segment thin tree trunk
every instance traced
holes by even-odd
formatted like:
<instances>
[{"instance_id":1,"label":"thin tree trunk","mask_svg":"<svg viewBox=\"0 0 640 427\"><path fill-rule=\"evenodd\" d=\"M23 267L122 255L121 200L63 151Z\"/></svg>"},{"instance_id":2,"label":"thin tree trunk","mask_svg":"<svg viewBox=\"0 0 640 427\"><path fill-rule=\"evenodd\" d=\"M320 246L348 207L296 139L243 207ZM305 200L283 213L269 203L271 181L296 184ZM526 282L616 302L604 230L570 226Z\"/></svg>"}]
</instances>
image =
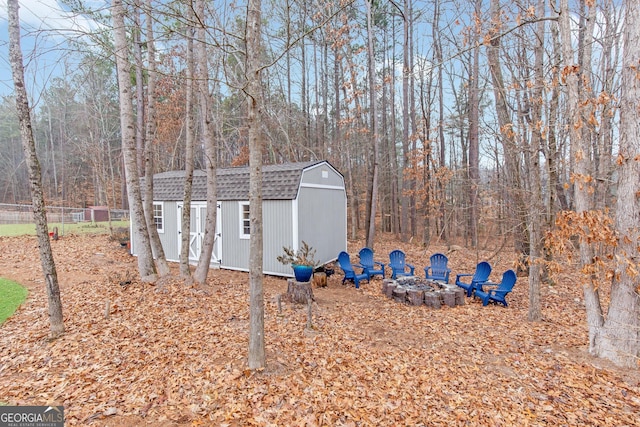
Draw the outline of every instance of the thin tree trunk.
<instances>
[{"instance_id":1,"label":"thin tree trunk","mask_svg":"<svg viewBox=\"0 0 640 427\"><path fill-rule=\"evenodd\" d=\"M319 100L321 80L319 74L319 68L324 66L318 57L318 42L313 42L314 50L314 59L313 63L314 75L314 109L317 111L314 114L314 140L312 145L316 158L322 158L321 141L320 129L322 121L317 113L320 106L320 102Z\"/></svg>"},{"instance_id":2,"label":"thin tree trunk","mask_svg":"<svg viewBox=\"0 0 640 427\"><path fill-rule=\"evenodd\" d=\"M125 11L121 0L113 0L112 7L114 34L114 42L120 100L120 116L123 151L123 156L128 202L131 212L131 219L135 225L133 228L135 245L138 255L138 267L140 275L145 281L155 281L155 270L144 211L142 202L139 173L137 165L137 159L134 116L131 95L131 83L130 78L131 66L129 58L124 20Z\"/></svg>"},{"instance_id":3,"label":"thin tree trunk","mask_svg":"<svg viewBox=\"0 0 640 427\"><path fill-rule=\"evenodd\" d=\"M368 57L369 93L370 99L370 118L372 134L373 168L371 176L370 194L370 205L367 210L369 213L367 220L368 225L366 242L366 246L373 249L375 242L375 222L378 193L378 173L379 153L378 130L376 112L376 82L374 64L375 66L375 57L373 37L373 28L372 5L370 1L366 1L367 9Z\"/></svg>"},{"instance_id":4,"label":"thin tree trunk","mask_svg":"<svg viewBox=\"0 0 640 427\"><path fill-rule=\"evenodd\" d=\"M552 224L555 219L556 206L556 199L558 204L558 209L565 210L569 209L567 199L565 196L563 185L560 179L560 155L556 136L559 131L558 126L559 107L560 89L558 85L553 85L549 108L549 115L548 149L547 158L549 181L549 201L547 223ZM557 23L552 23L551 31L552 35L554 56L552 61L559 64L561 61L561 45L559 40L558 27ZM554 78L560 79L560 69L555 72Z\"/></svg>"},{"instance_id":5,"label":"thin tree trunk","mask_svg":"<svg viewBox=\"0 0 640 427\"><path fill-rule=\"evenodd\" d=\"M563 54L563 75L566 80L567 101L565 115L569 124L569 139L571 146L572 157L574 161L574 175L577 179L574 183L575 205L576 212L581 215L586 215L591 208L591 198L588 192L589 164L588 166L589 149L582 137L579 107L580 102L579 95L579 67L574 60L568 0L560 0L560 26ZM599 329L604 325L604 319L598 289L593 282L593 277L587 277L582 285L584 293L589 334L589 350L592 354L596 352L595 345ZM593 251L590 244L584 239L580 239L579 245L580 261L580 267L587 267L593 263Z\"/></svg>"},{"instance_id":6,"label":"thin tree trunk","mask_svg":"<svg viewBox=\"0 0 640 427\"><path fill-rule=\"evenodd\" d=\"M437 1L434 7L434 25L432 30L432 34L434 41L434 51L435 61L437 65L438 108L438 130L439 152L439 162L438 167L443 169L446 165L445 146L445 136L444 132L445 126L444 115L445 109L444 98L443 65L442 50L440 38L437 33L439 29L440 9L440 5ZM446 193L443 178L437 178L439 205L440 203L440 228L439 233L442 237L444 241L448 241L449 237L448 229L446 225Z\"/></svg>"},{"instance_id":7,"label":"thin tree trunk","mask_svg":"<svg viewBox=\"0 0 640 427\"><path fill-rule=\"evenodd\" d=\"M578 79L579 109L580 121L576 123L581 133L581 144L584 148L583 157L576 155L576 162L582 162L575 167L583 169L584 175L593 178L596 171L594 167L594 148L597 130L591 117L595 116L595 111L594 103L590 101L595 98L593 91L591 79L592 69L592 56L594 39L593 35L596 21L596 5L588 6L588 0L580 0L581 7L588 7L587 13L580 11L580 23L579 42L578 61L579 65L578 72ZM594 185L590 183L586 186L591 187L587 193L583 195L588 197L588 209L593 209L595 205L595 196Z\"/></svg>"},{"instance_id":8,"label":"thin tree trunk","mask_svg":"<svg viewBox=\"0 0 640 427\"><path fill-rule=\"evenodd\" d=\"M133 49L135 61L136 101L136 113L135 117L136 121L135 133L138 171L142 174L145 170L145 139L144 141L145 117L144 84L143 69L142 48L140 14L140 0L135 0L133 6L133 19L134 23L133 34Z\"/></svg>"},{"instance_id":9,"label":"thin tree trunk","mask_svg":"<svg viewBox=\"0 0 640 427\"><path fill-rule=\"evenodd\" d=\"M409 31L409 68L410 72L409 77L409 116L411 132L411 159L409 189L410 187L410 196L409 200L410 206L410 235L412 240L417 234L417 202L416 191L418 172L418 150L417 148L420 137L417 127L415 93L414 42L414 32L413 5L411 0L405 0L408 7Z\"/></svg>"},{"instance_id":10,"label":"thin tree trunk","mask_svg":"<svg viewBox=\"0 0 640 427\"><path fill-rule=\"evenodd\" d=\"M328 136L329 128L329 57L329 43L325 35L323 42L323 51L324 65L322 69L323 107L323 116L321 134L321 158L326 159L329 152L329 140Z\"/></svg>"},{"instance_id":11,"label":"thin tree trunk","mask_svg":"<svg viewBox=\"0 0 640 427\"><path fill-rule=\"evenodd\" d=\"M381 128L380 137L380 161L381 187L379 192L380 204L381 232L387 231L387 218L390 218L390 195L391 175L389 166L391 150L389 148L390 144L389 123L390 110L393 111L390 107L388 95L389 88L393 85L393 81L390 81L389 76L393 61L389 56L389 52L385 52L383 62L381 105L381 110L380 114L381 118L380 124ZM388 46L389 41L388 38L389 31L383 32L383 46Z\"/></svg>"},{"instance_id":12,"label":"thin tree trunk","mask_svg":"<svg viewBox=\"0 0 640 427\"><path fill-rule=\"evenodd\" d=\"M520 151L513 130L513 126L506 98L506 90L502 73L499 53L501 24L499 0L491 0L491 14L493 25L491 42L487 49L487 55L492 79L498 124L500 129L505 159L505 178L509 184L508 193L506 197L510 199L508 204L509 216L514 231L514 246L522 261L529 253L526 225L526 208L524 198L520 189L523 188L518 157Z\"/></svg>"},{"instance_id":13,"label":"thin tree trunk","mask_svg":"<svg viewBox=\"0 0 640 427\"><path fill-rule=\"evenodd\" d=\"M292 99L292 84L293 80L291 77L291 49L286 49L286 74L287 96L287 114L286 127L287 135L292 135L292 130L293 115L292 108L293 104ZM290 46L292 37L291 36L291 4L289 0L286 0L285 10L286 12L286 45ZM289 152L291 149L290 143L288 146Z\"/></svg>"},{"instance_id":14,"label":"thin tree trunk","mask_svg":"<svg viewBox=\"0 0 640 427\"><path fill-rule=\"evenodd\" d=\"M247 54L245 69L247 81L247 93L248 109L247 122L248 126L250 181L249 185L250 211L250 269L249 273L250 285L250 319L248 365L251 370L263 368L266 364L264 330L263 256L262 199L262 150L261 117L262 111L260 93L261 18L261 0L249 0L247 11L247 38L246 42Z\"/></svg>"},{"instance_id":15,"label":"thin tree trunk","mask_svg":"<svg viewBox=\"0 0 640 427\"><path fill-rule=\"evenodd\" d=\"M410 164L409 153L409 133L410 129L409 116L409 75L411 71L409 65L409 33L408 0L405 0L403 10L403 64L402 87L402 114L403 118L402 151L402 168L399 172L402 185L400 197L401 203L401 215L400 219L401 239L404 243L408 241L410 232L409 223L409 178L405 173Z\"/></svg>"},{"instance_id":16,"label":"thin tree trunk","mask_svg":"<svg viewBox=\"0 0 640 427\"><path fill-rule=\"evenodd\" d=\"M351 205L352 237L355 239L357 231L360 227L360 194L357 187L353 183L354 176L352 168L352 149L355 144L354 139L358 137L351 136L349 140L346 144L346 149L348 176L350 195ZM353 121L358 128L362 129L366 127L365 122L361 113L363 110L358 92L357 84L358 80L358 73L354 64L352 51L346 49L345 55L351 78L351 83L353 87L353 100L355 107L354 109L356 118ZM344 99L348 99L346 91L346 85L343 85L343 93ZM351 135L355 134L359 134L359 132L351 132ZM349 121L349 117L345 117L345 121Z\"/></svg>"},{"instance_id":17,"label":"thin tree trunk","mask_svg":"<svg viewBox=\"0 0 640 427\"><path fill-rule=\"evenodd\" d=\"M390 211L391 215L391 232L398 236L400 232L400 224L401 222L399 212L400 208L399 203L400 182L401 178L399 177L400 171L398 163L398 156L396 146L397 122L395 112L390 119L391 121L390 126L391 136L389 139L388 154L390 159L391 181L390 197L391 201ZM391 66L391 80L389 98L393 111L395 111L395 102L396 96L395 85L396 73L395 75L396 66ZM392 57L395 65L396 49L396 43L392 41ZM395 27L396 19L392 19L392 34L395 34Z\"/></svg>"},{"instance_id":18,"label":"thin tree trunk","mask_svg":"<svg viewBox=\"0 0 640 427\"><path fill-rule=\"evenodd\" d=\"M185 145L185 176L184 181L183 204L181 219L181 231L180 274L185 279L191 277L190 263L189 258L191 239L191 211L192 189L194 166L194 145L195 135L193 90L194 86L193 27L187 28L187 62L186 91L185 120L186 124ZM194 22L192 9L189 7L190 22Z\"/></svg>"},{"instance_id":19,"label":"thin tree trunk","mask_svg":"<svg viewBox=\"0 0 640 427\"><path fill-rule=\"evenodd\" d=\"M432 184L431 186L432 176L431 164L432 160L431 129L431 110L433 106L432 85L433 72L429 71L427 82L421 69L420 88L420 100L422 127L423 125L422 135L424 135L423 170L423 180L424 196L422 209L423 225L422 242L423 246L428 247L431 241L432 219L434 210L432 208Z\"/></svg>"},{"instance_id":20,"label":"thin tree trunk","mask_svg":"<svg viewBox=\"0 0 640 427\"><path fill-rule=\"evenodd\" d=\"M594 160L596 171L596 177L595 208L601 210L610 205L611 176L613 169L611 160L613 151L615 111L617 107L615 97L608 96L608 101L602 106L600 131L598 137L597 151ZM618 17L619 13L612 0L606 0L604 7L603 16L605 20L605 34L603 38L603 46L601 66L601 74L603 83L602 94L613 94L616 89L614 83L615 78L618 73L615 67L618 62L618 53L620 42Z\"/></svg>"},{"instance_id":21,"label":"thin tree trunk","mask_svg":"<svg viewBox=\"0 0 640 427\"><path fill-rule=\"evenodd\" d=\"M353 177L351 173L350 156L350 152L349 143L343 144L342 137L342 125L340 95L340 86L345 91L344 85L341 85L340 77L343 76L341 64L341 60L338 46L335 50L334 80L335 96L336 107L335 110L335 118L336 128L334 144L337 147L342 144L347 147L345 155L347 192L351 201L349 205L350 212L349 216L350 222L350 237L355 240L357 233L357 205L354 199ZM348 98L345 93L344 98Z\"/></svg>"},{"instance_id":22,"label":"thin tree trunk","mask_svg":"<svg viewBox=\"0 0 640 427\"><path fill-rule=\"evenodd\" d=\"M145 190L145 210L149 232L150 243L155 259L157 269L159 276L165 276L170 274L170 270L158 232L154 222L153 197L153 176L154 172L153 161L153 150L157 127L156 118L155 102L156 96L155 91L157 75L156 69L155 44L153 30L153 22L151 4L151 0L146 0L146 27L148 63L147 88L147 108L145 118L146 124L144 142ZM138 85L142 85L142 81L138 81Z\"/></svg>"},{"instance_id":23,"label":"thin tree trunk","mask_svg":"<svg viewBox=\"0 0 640 427\"><path fill-rule=\"evenodd\" d=\"M469 87L469 168L468 172L469 180L468 199L469 197L469 215L468 219L469 235L471 242L471 247L478 248L478 240L479 202L478 195L480 182L479 169L479 97L479 79L480 75L479 68L479 46L481 34L481 30L479 22L481 22L481 0L475 0L475 18L476 26L474 30L474 48L472 53L471 76Z\"/></svg>"},{"instance_id":24,"label":"thin tree trunk","mask_svg":"<svg viewBox=\"0 0 640 427\"><path fill-rule=\"evenodd\" d=\"M300 86L301 106L303 123L302 124L302 145L306 148L311 147L309 140L310 131L309 126L309 117L307 73L306 46L306 40L304 34L299 41L300 51L300 80L301 78ZM301 2L301 11L299 27L303 33L305 30L307 14L306 7L306 2ZM299 153L302 151L298 149L296 154L299 159Z\"/></svg>"},{"instance_id":25,"label":"thin tree trunk","mask_svg":"<svg viewBox=\"0 0 640 427\"><path fill-rule=\"evenodd\" d=\"M63 320L62 306L56 268L53 256L48 230L40 164L37 158L29 104L25 84L23 58L21 50L19 8L19 0L7 0L9 43L9 54L15 91L16 105L20 126L21 138L25 159L29 173L29 182L41 264L44 276L47 295L51 338L56 338L62 335L65 331Z\"/></svg>"},{"instance_id":26,"label":"thin tree trunk","mask_svg":"<svg viewBox=\"0 0 640 427\"><path fill-rule=\"evenodd\" d=\"M205 150L205 160L207 179L207 205L204 236L201 251L196 269L193 276L195 281L199 283L205 283L209 269L217 232L216 228L217 206L217 179L216 175L217 167L217 152L211 112L211 99L209 95L209 77L207 52L205 39L206 35L204 5L204 0L196 0L196 12L198 25L196 29L195 57L197 89Z\"/></svg>"},{"instance_id":27,"label":"thin tree trunk","mask_svg":"<svg viewBox=\"0 0 640 427\"><path fill-rule=\"evenodd\" d=\"M540 175L540 155L543 143L542 114L544 78L544 42L547 38L540 36L535 49L534 76L535 80L532 100L531 101L532 133L530 154L531 160L529 171L530 189L530 197L528 220L530 253L529 258L529 298L528 321L538 321L542 319L540 287L542 275L542 265L541 261L543 237L542 229L544 214L542 190ZM545 0L538 0L537 9L537 16L545 16ZM545 34L545 21L540 20L537 25L536 33L540 35Z\"/></svg>"}]
</instances>

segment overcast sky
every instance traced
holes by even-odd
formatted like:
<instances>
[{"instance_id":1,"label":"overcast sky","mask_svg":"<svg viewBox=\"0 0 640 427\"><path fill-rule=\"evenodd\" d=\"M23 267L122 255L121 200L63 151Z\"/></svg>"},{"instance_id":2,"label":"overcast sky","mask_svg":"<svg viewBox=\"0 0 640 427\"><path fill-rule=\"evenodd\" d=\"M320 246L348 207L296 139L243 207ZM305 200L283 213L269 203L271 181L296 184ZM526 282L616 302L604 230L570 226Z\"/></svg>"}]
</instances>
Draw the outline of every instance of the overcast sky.
<instances>
[{"instance_id":1,"label":"overcast sky","mask_svg":"<svg viewBox=\"0 0 640 427\"><path fill-rule=\"evenodd\" d=\"M82 16L75 16L67 11L55 0L20 0L21 42L25 66L25 78L29 89L36 91L49 79L53 76L60 65L60 60L63 55L65 38L96 28L96 23ZM13 89L8 53L7 0L0 0L0 95L5 95L11 93Z\"/></svg>"}]
</instances>

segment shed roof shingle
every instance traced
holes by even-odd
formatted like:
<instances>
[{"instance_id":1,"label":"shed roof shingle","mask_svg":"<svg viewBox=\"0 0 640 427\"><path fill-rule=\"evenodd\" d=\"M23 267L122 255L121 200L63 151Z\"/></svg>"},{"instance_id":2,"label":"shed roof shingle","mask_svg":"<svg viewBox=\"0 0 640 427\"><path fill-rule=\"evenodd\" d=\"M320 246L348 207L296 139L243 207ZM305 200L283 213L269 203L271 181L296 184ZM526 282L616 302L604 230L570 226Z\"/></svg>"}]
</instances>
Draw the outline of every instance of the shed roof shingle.
<instances>
[{"instance_id":1,"label":"shed roof shingle","mask_svg":"<svg viewBox=\"0 0 640 427\"><path fill-rule=\"evenodd\" d=\"M263 166L262 172L263 176L262 196L264 200L291 200L296 198L303 170L311 166L325 162L323 161L307 161L309 162L288 163ZM217 200L249 200L249 167L233 167L217 169ZM170 201L183 200L184 186L184 171L171 171L154 175L154 200L163 201ZM192 200L206 200L206 171L196 170L193 177Z\"/></svg>"}]
</instances>

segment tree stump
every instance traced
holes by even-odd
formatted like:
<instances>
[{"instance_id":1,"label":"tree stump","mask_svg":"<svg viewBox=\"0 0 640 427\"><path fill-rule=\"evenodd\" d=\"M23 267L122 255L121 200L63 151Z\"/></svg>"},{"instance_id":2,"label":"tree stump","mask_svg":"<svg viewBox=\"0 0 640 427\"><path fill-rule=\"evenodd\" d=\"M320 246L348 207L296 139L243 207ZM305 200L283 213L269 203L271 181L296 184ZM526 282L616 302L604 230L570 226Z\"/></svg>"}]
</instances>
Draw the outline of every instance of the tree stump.
<instances>
[{"instance_id":1,"label":"tree stump","mask_svg":"<svg viewBox=\"0 0 640 427\"><path fill-rule=\"evenodd\" d=\"M441 308L441 303L440 292L437 292L434 291L430 292L425 292L424 296L425 304L429 307L439 309Z\"/></svg>"},{"instance_id":2,"label":"tree stump","mask_svg":"<svg viewBox=\"0 0 640 427\"><path fill-rule=\"evenodd\" d=\"M287 293L287 297L293 302L301 304L307 304L308 297L309 298L314 301L315 301L312 290L312 281L304 282L299 282L294 279L288 279L287 282L288 286Z\"/></svg>"},{"instance_id":3,"label":"tree stump","mask_svg":"<svg viewBox=\"0 0 640 427\"><path fill-rule=\"evenodd\" d=\"M444 290L440 293L442 293L443 299L444 304L450 307L455 307L456 303L456 296L455 291L449 290Z\"/></svg>"},{"instance_id":4,"label":"tree stump","mask_svg":"<svg viewBox=\"0 0 640 427\"><path fill-rule=\"evenodd\" d=\"M407 293L405 288L398 286L397 286L393 289L392 294L395 301L405 303L406 301L406 293Z\"/></svg>"},{"instance_id":5,"label":"tree stump","mask_svg":"<svg viewBox=\"0 0 640 427\"><path fill-rule=\"evenodd\" d=\"M398 284L394 281L390 279L384 279L382 285L382 291L387 297L392 298L393 296L393 291L397 285Z\"/></svg>"},{"instance_id":6,"label":"tree stump","mask_svg":"<svg viewBox=\"0 0 640 427\"><path fill-rule=\"evenodd\" d=\"M422 305L424 302L424 293L426 293L422 290L416 289L408 289L407 292L407 299L410 304L415 306Z\"/></svg>"}]
</instances>

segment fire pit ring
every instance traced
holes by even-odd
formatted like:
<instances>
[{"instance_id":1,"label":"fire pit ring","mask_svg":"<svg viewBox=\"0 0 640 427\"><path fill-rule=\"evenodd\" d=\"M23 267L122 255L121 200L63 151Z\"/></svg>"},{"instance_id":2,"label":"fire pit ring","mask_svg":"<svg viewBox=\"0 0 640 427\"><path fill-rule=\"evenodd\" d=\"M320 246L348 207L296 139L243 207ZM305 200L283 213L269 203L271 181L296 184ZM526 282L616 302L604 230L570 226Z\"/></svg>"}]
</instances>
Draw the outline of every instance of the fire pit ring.
<instances>
[{"instance_id":1,"label":"fire pit ring","mask_svg":"<svg viewBox=\"0 0 640 427\"><path fill-rule=\"evenodd\" d=\"M382 285L382 293L398 302L414 306L425 305L434 308L441 308L443 305L453 307L465 304L465 291L460 287L439 281L435 281L415 276L408 276L395 279L384 279Z\"/></svg>"}]
</instances>

